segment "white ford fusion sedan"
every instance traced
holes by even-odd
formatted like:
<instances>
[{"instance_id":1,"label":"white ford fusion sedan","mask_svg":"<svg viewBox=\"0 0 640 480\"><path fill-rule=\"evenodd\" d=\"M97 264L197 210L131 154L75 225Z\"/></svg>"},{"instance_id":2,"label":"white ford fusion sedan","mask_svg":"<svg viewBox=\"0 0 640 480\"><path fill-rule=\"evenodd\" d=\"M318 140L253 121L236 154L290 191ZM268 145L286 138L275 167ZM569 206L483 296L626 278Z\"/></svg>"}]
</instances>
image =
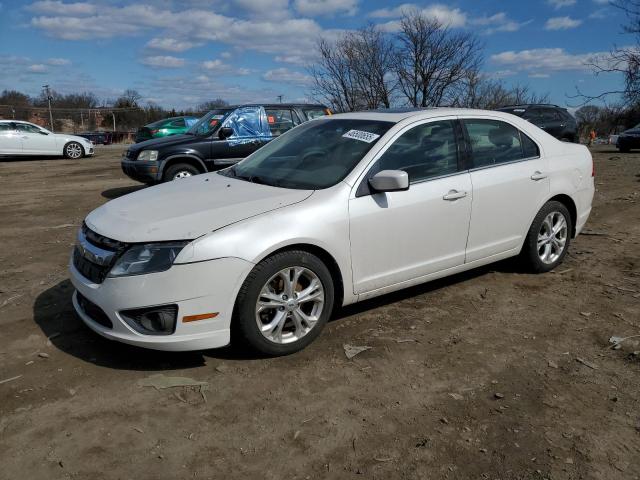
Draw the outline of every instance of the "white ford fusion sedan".
<instances>
[{"instance_id":1,"label":"white ford fusion sedan","mask_svg":"<svg viewBox=\"0 0 640 480\"><path fill-rule=\"evenodd\" d=\"M547 272L562 262L572 238L581 231L590 213L594 189L592 156L584 146L560 142L527 121L505 113L458 109L427 109L340 114L305 123L279 137L230 169L156 186L113 200L89 214L78 235L70 266L76 311L89 328L110 339L159 350L194 350L226 346L232 337L267 355L283 355L302 349L318 336L334 308L518 255L533 272Z\"/></svg>"}]
</instances>

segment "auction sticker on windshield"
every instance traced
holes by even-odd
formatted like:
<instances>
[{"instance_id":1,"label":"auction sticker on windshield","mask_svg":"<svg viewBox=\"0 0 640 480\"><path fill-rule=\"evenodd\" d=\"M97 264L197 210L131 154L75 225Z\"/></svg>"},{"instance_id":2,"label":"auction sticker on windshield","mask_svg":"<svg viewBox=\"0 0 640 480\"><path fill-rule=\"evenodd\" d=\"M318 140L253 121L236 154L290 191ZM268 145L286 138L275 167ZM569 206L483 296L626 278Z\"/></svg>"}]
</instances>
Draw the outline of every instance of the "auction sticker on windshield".
<instances>
[{"instance_id":1,"label":"auction sticker on windshield","mask_svg":"<svg viewBox=\"0 0 640 480\"><path fill-rule=\"evenodd\" d=\"M378 139L380 135L369 132L357 130L350 130L341 136L345 138L349 138L365 142L370 143Z\"/></svg>"}]
</instances>

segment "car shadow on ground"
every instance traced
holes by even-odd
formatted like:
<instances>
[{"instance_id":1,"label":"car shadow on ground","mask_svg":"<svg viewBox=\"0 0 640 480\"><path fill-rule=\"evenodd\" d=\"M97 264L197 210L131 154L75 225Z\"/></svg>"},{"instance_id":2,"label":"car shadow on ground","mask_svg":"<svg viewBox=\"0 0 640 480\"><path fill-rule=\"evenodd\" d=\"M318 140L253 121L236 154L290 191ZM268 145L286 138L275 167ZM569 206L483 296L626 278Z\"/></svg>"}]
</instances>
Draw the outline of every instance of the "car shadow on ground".
<instances>
[{"instance_id":1,"label":"car shadow on ground","mask_svg":"<svg viewBox=\"0 0 640 480\"><path fill-rule=\"evenodd\" d=\"M102 197L106 198L110 200L138 191L147 187L147 186L143 184L133 185L124 187L120 187L112 188L105 190L101 193Z\"/></svg>"},{"instance_id":2,"label":"car shadow on ground","mask_svg":"<svg viewBox=\"0 0 640 480\"><path fill-rule=\"evenodd\" d=\"M194 352L163 352L136 347L105 339L89 329L75 313L72 303L73 287L69 280L64 280L44 291L37 297L33 306L33 315L36 323L53 345L60 350L81 360L105 367L118 370L151 371L165 371L194 368L204 366L207 358L226 360L255 360L263 357L239 345L231 345L223 348ZM503 273L521 273L521 269L513 259L504 261L378 297L339 309L335 312L330 321L335 322L370 310L457 284L486 274L491 271L497 271Z\"/></svg>"}]
</instances>

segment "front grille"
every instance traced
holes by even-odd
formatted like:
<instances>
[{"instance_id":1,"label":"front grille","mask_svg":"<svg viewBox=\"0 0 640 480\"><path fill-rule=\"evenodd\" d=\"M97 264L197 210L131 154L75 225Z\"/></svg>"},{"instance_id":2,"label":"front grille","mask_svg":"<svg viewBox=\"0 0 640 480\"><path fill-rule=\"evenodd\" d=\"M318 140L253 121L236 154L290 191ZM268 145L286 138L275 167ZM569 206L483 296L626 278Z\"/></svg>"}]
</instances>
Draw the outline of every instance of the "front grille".
<instances>
[{"instance_id":1,"label":"front grille","mask_svg":"<svg viewBox=\"0 0 640 480\"><path fill-rule=\"evenodd\" d=\"M113 252L113 258L106 263L98 262L95 258L91 260L91 255L88 259L85 251L83 255L83 249L78 245L74 248L73 257L73 263L76 269L86 278L95 283L102 283L119 255L127 248L127 244L103 236L91 230L83 223L81 235L88 243L108 253Z\"/></svg>"},{"instance_id":2,"label":"front grille","mask_svg":"<svg viewBox=\"0 0 640 480\"><path fill-rule=\"evenodd\" d=\"M101 266L94 263L84 257L81 253L77 246L74 249L73 258L73 262L76 269L87 279L94 283L102 283L106 277L112 266L112 265Z\"/></svg>"},{"instance_id":3,"label":"front grille","mask_svg":"<svg viewBox=\"0 0 640 480\"><path fill-rule=\"evenodd\" d=\"M77 300L80 307L83 312L90 318L97 323L112 330L113 326L112 322L103 310L85 297L79 292L77 292Z\"/></svg>"}]
</instances>

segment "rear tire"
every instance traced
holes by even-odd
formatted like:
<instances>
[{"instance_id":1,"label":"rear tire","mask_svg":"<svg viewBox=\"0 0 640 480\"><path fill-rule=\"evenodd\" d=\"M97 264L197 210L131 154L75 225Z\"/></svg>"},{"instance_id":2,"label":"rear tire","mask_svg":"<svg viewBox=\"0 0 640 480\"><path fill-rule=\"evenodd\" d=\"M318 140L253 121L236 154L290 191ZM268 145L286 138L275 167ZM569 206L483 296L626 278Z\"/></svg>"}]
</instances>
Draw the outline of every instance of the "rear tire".
<instances>
[{"instance_id":1,"label":"rear tire","mask_svg":"<svg viewBox=\"0 0 640 480\"><path fill-rule=\"evenodd\" d=\"M197 168L192 165L184 163L178 163L170 166L165 172L163 176L163 181L170 181L178 179L191 177L191 176L200 174L200 172Z\"/></svg>"},{"instance_id":2,"label":"rear tire","mask_svg":"<svg viewBox=\"0 0 640 480\"><path fill-rule=\"evenodd\" d=\"M573 228L571 216L565 205L557 201L549 201L542 207L534 219L525 240L521 256L526 268L535 273L543 273L552 270L562 263L569 247Z\"/></svg>"},{"instance_id":3,"label":"rear tire","mask_svg":"<svg viewBox=\"0 0 640 480\"><path fill-rule=\"evenodd\" d=\"M234 338L258 353L270 356L288 355L303 349L315 340L320 334L332 313L334 300L334 287L331 275L327 267L318 257L305 251L296 250L279 253L267 258L254 267L244 282L236 300L232 324L232 333Z\"/></svg>"}]
</instances>

